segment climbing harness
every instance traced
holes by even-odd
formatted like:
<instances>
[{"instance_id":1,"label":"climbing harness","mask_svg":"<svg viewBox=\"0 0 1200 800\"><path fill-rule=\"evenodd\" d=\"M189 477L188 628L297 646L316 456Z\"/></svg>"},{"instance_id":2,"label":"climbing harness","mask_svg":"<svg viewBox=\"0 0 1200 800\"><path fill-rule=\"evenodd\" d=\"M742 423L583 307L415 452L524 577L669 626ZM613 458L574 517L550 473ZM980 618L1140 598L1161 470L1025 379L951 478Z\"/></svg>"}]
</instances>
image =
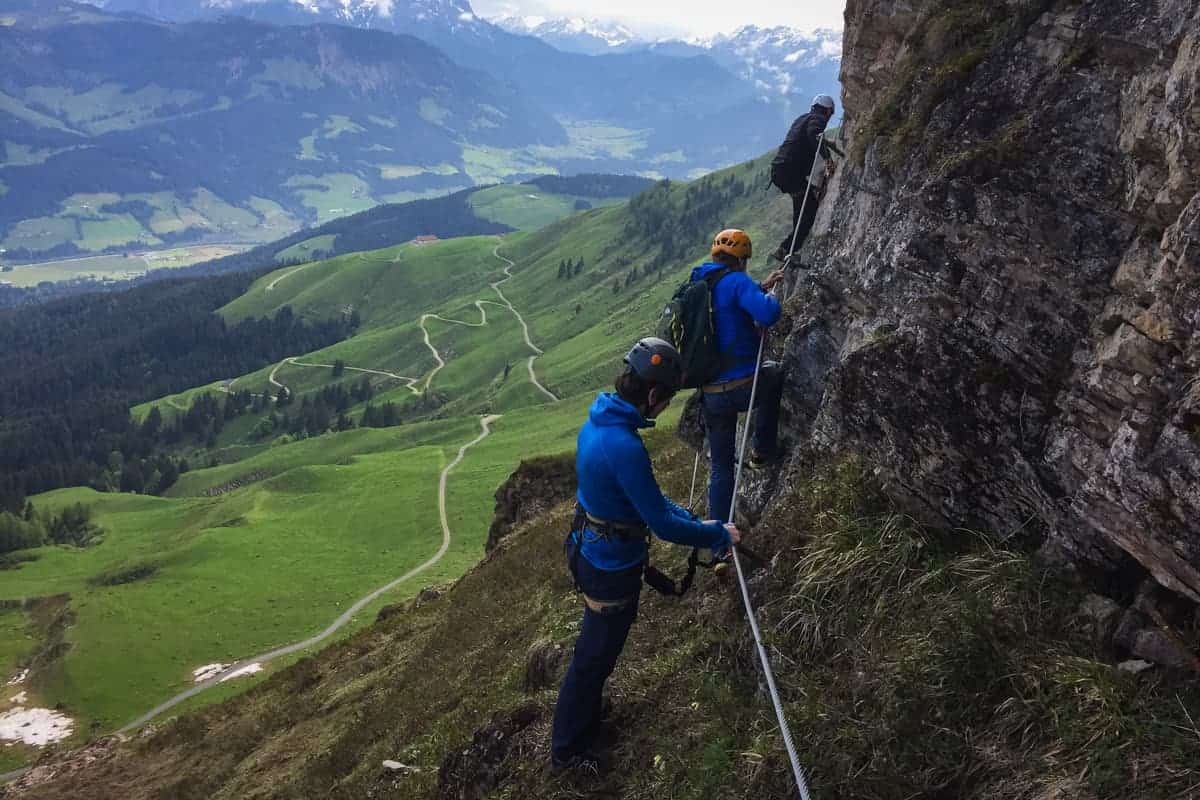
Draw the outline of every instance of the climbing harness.
<instances>
[{"instance_id":1,"label":"climbing harness","mask_svg":"<svg viewBox=\"0 0 1200 800\"><path fill-rule=\"evenodd\" d=\"M807 782L795 748L771 667L769 657L764 645L750 598L748 587L739 555L739 545L732 545L731 552L745 609L779 725L784 744L790 761L801 800L810 800ZM735 519L740 481L746 448L748 442L758 382L766 340L765 331L761 338L746 420L744 425L734 480L733 492L728 518L731 522Z\"/></svg>"},{"instance_id":2,"label":"climbing harness","mask_svg":"<svg viewBox=\"0 0 1200 800\"><path fill-rule=\"evenodd\" d=\"M626 525L599 519L588 513L577 504L570 531L564 543L564 548L568 550L568 564L574 583L576 591L582 594L588 607L597 613L614 613L625 607L632 599L613 603L602 603L589 597L583 592L578 580L578 562L582 549L584 532L589 530L604 538L613 538L624 541L642 540L647 542L647 556L642 575L644 582L657 592L669 596L682 597L693 585L698 566L711 566L700 560L697 549L693 551L688 560L688 568L684 577L678 584L669 577L649 563L650 530L643 524Z\"/></svg>"},{"instance_id":3,"label":"climbing harness","mask_svg":"<svg viewBox=\"0 0 1200 800\"><path fill-rule=\"evenodd\" d=\"M800 213L797 219L788 253L783 262L783 269L787 269L795 254L795 248L799 230L804 218L804 214L811 191L812 183L826 133L822 132L818 137L817 145L806 183ZM760 349L760 362L761 360L761 347Z\"/></svg>"}]
</instances>

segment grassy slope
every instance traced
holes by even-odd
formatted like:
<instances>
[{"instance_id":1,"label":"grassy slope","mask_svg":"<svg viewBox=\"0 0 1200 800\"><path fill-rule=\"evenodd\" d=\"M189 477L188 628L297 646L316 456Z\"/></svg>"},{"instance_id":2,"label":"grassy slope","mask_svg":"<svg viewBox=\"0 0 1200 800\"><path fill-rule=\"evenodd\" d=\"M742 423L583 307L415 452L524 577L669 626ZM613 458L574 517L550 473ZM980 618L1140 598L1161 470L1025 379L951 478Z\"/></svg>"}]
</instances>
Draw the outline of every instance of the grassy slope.
<instances>
[{"instance_id":1,"label":"grassy slope","mask_svg":"<svg viewBox=\"0 0 1200 800\"><path fill-rule=\"evenodd\" d=\"M430 580L457 575L476 560L492 509L491 493L522 457L568 449L593 389L606 384L627 342L650 330L658 308L689 265L681 264L662 283L646 278L614 295L608 282L652 255L653 242L629 242L627 208L613 207L588 212L534 234L509 236L502 246L518 264L504 291L527 316L532 337L548 352L536 362L539 375L567 400L552 407L528 382L519 325L507 310L490 304L488 327L463 327L431 319L427 327L448 365L435 376L430 399L419 398L396 380L374 376L378 401L395 399L415 418L436 415L442 419L385 430L358 430L280 446L252 439L253 418L231 421L214 453L196 452L193 465L215 460L222 465L185 474L167 498L135 498L68 491L40 499L46 507L81 498L93 503L109 535L102 545L86 551L44 550L41 560L0 578L0 598L67 590L78 620L63 667L40 682L40 695L108 728L184 685L191 667L239 658L312 631L336 615L336 606L403 571L403 563L371 558L393 536L384 519L404 519L415 547L403 554L404 564L417 563L436 546L436 516L429 499L441 463L477 431L474 413L505 412L493 436L473 451L450 483L451 524L464 535ZM231 321L291 306L299 314L321 319L354 307L364 320L356 337L300 360L328 364L341 357L347 364L420 377L435 364L414 322L425 311L477 323L476 299L500 300L487 283L502 278L503 263L491 255L499 240L486 236L344 256L268 275L223 311ZM277 376L299 393L333 382L332 370L283 365ZM126 586L95 587L88 580L145 561L161 565L157 574ZM339 550L346 504L362 497L362 546ZM152 642L136 669L118 670L130 645L147 634ZM213 384L156 401L168 418ZM556 278L559 261L581 256L589 263L584 274L565 282ZM753 222L771 198L761 192L732 217ZM237 379L236 387L265 391L270 367ZM219 616L226 604L245 610L241 621ZM203 636L192 633L195 619L212 620ZM214 499L204 493L236 487ZM586 309L573 319L576 301Z\"/></svg>"},{"instance_id":2,"label":"grassy slope","mask_svg":"<svg viewBox=\"0 0 1200 800\"><path fill-rule=\"evenodd\" d=\"M536 520L438 600L409 608L267 680L244 695L186 717L21 797L233 798L486 797L531 799L572 797L769 798L795 796L773 715L761 691L736 589L706 574L684 601L644 594L642 611L612 682L615 769L602 781L553 776L546 770L547 742L561 660L530 687L526 659L531 652L568 654L580 611L559 555L567 506ZM1182 798L1199 779L1193 722L1200 712L1197 686L1151 673L1139 678L1119 673L1094 649L1088 628L1073 616L1081 591L1042 571L1027 554L959 535L944 539L891 513L853 463L796 472L753 534L758 552L778 556L753 585L801 758L817 796L898 800L911 797ZM676 495L686 492L691 452L656 436L659 473ZM680 554L659 544L657 560L677 572ZM379 769L389 757L420 769L409 775ZM472 741L489 743L486 759Z\"/></svg>"},{"instance_id":3,"label":"grassy slope","mask_svg":"<svg viewBox=\"0 0 1200 800\"><path fill-rule=\"evenodd\" d=\"M102 729L110 729L189 684L191 670L202 664L237 660L321 630L347 603L425 560L442 541L436 508L437 475L459 446L479 432L473 417L387 429L361 429L276 447L232 465L187 473L167 498L97 493L84 489L63 490L38 497L39 508L52 509L77 501L90 505L108 534L102 543L89 549L42 548L39 559L3 576L4 597L17 598L68 593L75 622L68 637L72 649L55 669L39 674L35 694L49 705L62 704ZM448 505L454 538L448 556L418 579L381 600L375 607L457 576L478 560L490 519L493 490L527 453L568 450L590 394L548 408L518 411L494 424L494 435L473 450L449 481ZM144 565L155 570L148 576L117 586L102 582ZM0 649L7 667L29 652L29 646ZM246 486L210 497L204 494L240 480ZM135 641L138 656L130 660L129 648ZM358 620L370 620L370 608Z\"/></svg>"},{"instance_id":4,"label":"grassy slope","mask_svg":"<svg viewBox=\"0 0 1200 800\"><path fill-rule=\"evenodd\" d=\"M575 211L576 202L582 200L594 207L621 204L622 200L614 198L601 199L545 192L535 185L499 185L477 191L469 197L468 202L473 211L481 218L507 225L517 230L534 231L571 216Z\"/></svg>"},{"instance_id":5,"label":"grassy slope","mask_svg":"<svg viewBox=\"0 0 1200 800\"><path fill-rule=\"evenodd\" d=\"M657 258L659 242L630 233L630 209L622 205L585 212L531 234L512 235L504 239L500 251L516 262L512 278L501 289L526 318L534 342L546 352L538 361L538 373L552 390L565 396L606 383L621 354L633 340L652 331L664 300L708 250L700 239L690 259L672 262L659 279L643 276L627 288L623 279L632 270L639 270ZM360 334L302 360L328 364L340 358L348 365L387 371L409 377L423 377L435 365L415 323L425 311L472 323L480 319L473 302L499 300L487 284L502 277L502 263L490 255L499 240L481 236L417 247L405 246L321 261L289 275L293 267L281 269L261 279L247 294L223 310L228 320L273 313L286 304L302 315L320 319L354 306L364 318ZM433 391L454 398L443 414L510 408L537 398L517 387L496 384L506 362L518 372L529 352L512 334L513 319L502 309L488 305L489 327L471 328L430 321L432 339L449 364L437 377ZM784 204L777 195L752 188L747 196L735 200L719 224L744 226L760 241L772 241L786 222ZM328 372L286 366L279 371L285 383L302 392L333 381ZM715 174L717 183L732 175L754 186L765 180L764 159ZM383 397L405 405L418 402L401 383L380 381ZM560 261L585 259L585 272L566 281L557 277ZM266 389L270 367L239 380L238 388ZM681 206L688 186L679 183L671 194L671 204ZM612 281L619 281L623 287L614 294ZM265 288L286 274L269 293Z\"/></svg>"}]
</instances>

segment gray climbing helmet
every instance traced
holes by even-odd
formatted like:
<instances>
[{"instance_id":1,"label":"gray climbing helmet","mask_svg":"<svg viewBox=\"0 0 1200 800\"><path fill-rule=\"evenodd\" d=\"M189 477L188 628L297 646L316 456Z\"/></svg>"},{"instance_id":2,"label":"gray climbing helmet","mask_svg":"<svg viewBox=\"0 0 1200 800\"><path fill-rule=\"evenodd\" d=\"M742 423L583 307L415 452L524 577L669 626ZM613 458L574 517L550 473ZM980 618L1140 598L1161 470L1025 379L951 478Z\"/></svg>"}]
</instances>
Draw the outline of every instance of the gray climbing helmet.
<instances>
[{"instance_id":1,"label":"gray climbing helmet","mask_svg":"<svg viewBox=\"0 0 1200 800\"><path fill-rule=\"evenodd\" d=\"M681 386L683 377L681 358L675 347L665 340L655 337L647 337L638 341L629 352L624 360L638 376L647 381L657 384L664 385L676 390Z\"/></svg>"}]
</instances>

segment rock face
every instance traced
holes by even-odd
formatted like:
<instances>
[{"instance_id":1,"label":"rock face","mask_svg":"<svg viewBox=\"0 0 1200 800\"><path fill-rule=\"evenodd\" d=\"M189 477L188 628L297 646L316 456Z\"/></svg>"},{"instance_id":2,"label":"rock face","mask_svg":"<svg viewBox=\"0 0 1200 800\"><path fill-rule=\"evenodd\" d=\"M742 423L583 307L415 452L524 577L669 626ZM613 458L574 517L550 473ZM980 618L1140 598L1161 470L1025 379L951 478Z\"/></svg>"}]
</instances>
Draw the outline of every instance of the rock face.
<instances>
[{"instance_id":1,"label":"rock face","mask_svg":"<svg viewBox=\"0 0 1200 800\"><path fill-rule=\"evenodd\" d=\"M486 552L491 552L505 536L521 524L542 514L554 506L573 497L576 486L574 458L572 454L563 456L551 456L522 461L518 467L500 487L495 494L496 506L486 545Z\"/></svg>"},{"instance_id":2,"label":"rock face","mask_svg":"<svg viewBox=\"0 0 1200 800\"><path fill-rule=\"evenodd\" d=\"M1005 534L1041 536L1058 552L1135 585L1146 573L1175 594L1200 602L1200 4L1199 0L983 2L938 0L849 0L842 76L849 158L837 168L802 260L811 267L790 281L788 306L794 326L782 346L791 368L786 402L793 436L811 452L858 452L877 465L895 493L928 519Z\"/></svg>"}]
</instances>

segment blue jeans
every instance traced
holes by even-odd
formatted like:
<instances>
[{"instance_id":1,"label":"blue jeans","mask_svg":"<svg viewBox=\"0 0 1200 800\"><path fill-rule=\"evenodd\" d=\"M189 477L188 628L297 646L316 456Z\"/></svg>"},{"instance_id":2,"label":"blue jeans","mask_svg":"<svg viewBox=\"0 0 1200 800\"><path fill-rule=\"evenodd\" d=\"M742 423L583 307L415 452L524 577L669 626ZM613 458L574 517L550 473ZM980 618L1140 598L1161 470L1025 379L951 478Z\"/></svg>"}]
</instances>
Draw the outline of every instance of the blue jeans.
<instances>
[{"instance_id":1,"label":"blue jeans","mask_svg":"<svg viewBox=\"0 0 1200 800\"><path fill-rule=\"evenodd\" d=\"M737 414L748 411L752 386L748 384L725 393L704 393L703 398L704 421L707 431L711 462L709 489L709 518L727 522L733 495L737 440ZM752 446L758 454L768 457L774 456L777 445L777 431L783 384L782 370L773 362L765 362L760 371L756 397Z\"/></svg>"},{"instance_id":2,"label":"blue jeans","mask_svg":"<svg viewBox=\"0 0 1200 800\"><path fill-rule=\"evenodd\" d=\"M614 572L600 571L580 556L576 563L576 580L583 593L597 601L614 602L628 598L629 603L618 609L598 614L585 606L580 634L575 645L573 657L561 687L555 711L552 738L552 759L561 763L586 751L598 733L602 704L603 686L614 668L636 616L642 583L643 564L631 569ZM571 560L574 543L567 541L567 557Z\"/></svg>"}]
</instances>

